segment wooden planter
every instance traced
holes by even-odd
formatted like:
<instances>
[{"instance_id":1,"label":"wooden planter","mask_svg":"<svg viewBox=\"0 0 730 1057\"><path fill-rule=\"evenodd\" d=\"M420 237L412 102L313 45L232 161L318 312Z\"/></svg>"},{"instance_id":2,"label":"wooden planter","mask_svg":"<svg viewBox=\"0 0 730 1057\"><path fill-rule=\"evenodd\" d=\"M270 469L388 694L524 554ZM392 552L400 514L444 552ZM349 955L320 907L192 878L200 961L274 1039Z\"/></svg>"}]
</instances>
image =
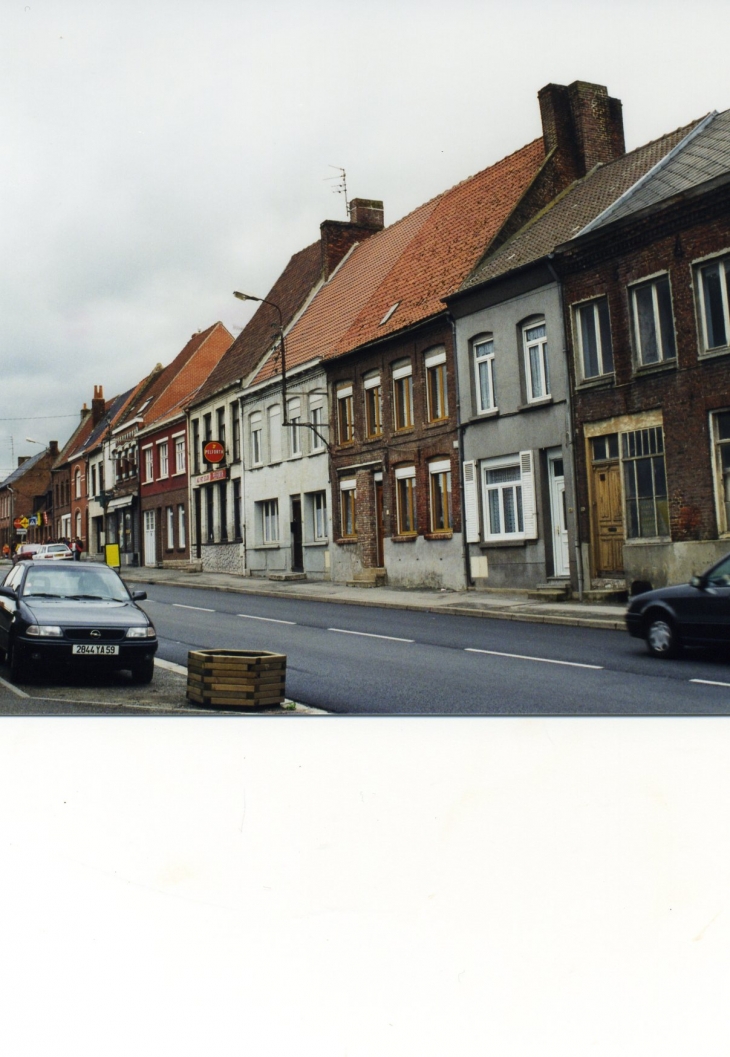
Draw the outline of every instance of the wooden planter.
<instances>
[{"instance_id":1,"label":"wooden planter","mask_svg":"<svg viewBox=\"0 0 730 1057\"><path fill-rule=\"evenodd\" d=\"M231 708L249 708L253 709L281 704L285 697L286 655L262 651L211 649L188 652L188 667L187 698L197 704Z\"/></svg>"}]
</instances>

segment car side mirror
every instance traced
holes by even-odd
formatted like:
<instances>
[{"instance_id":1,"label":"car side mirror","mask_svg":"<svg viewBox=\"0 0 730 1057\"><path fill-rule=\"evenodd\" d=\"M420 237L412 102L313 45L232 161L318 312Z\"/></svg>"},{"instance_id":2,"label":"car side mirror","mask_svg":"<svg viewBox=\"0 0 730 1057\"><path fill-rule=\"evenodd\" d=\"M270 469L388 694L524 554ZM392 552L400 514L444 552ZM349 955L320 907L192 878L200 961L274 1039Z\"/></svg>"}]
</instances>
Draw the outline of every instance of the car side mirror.
<instances>
[{"instance_id":1,"label":"car side mirror","mask_svg":"<svg viewBox=\"0 0 730 1057\"><path fill-rule=\"evenodd\" d=\"M14 599L16 598L16 593L13 588L0 585L0 596L2 596Z\"/></svg>"},{"instance_id":2,"label":"car side mirror","mask_svg":"<svg viewBox=\"0 0 730 1057\"><path fill-rule=\"evenodd\" d=\"M704 589L705 585L704 578L695 574L691 577L690 581L690 585L695 588L700 589Z\"/></svg>"},{"instance_id":3,"label":"car side mirror","mask_svg":"<svg viewBox=\"0 0 730 1057\"><path fill-rule=\"evenodd\" d=\"M147 599L147 595L146 591L134 591L130 594L133 601L142 601Z\"/></svg>"}]
</instances>

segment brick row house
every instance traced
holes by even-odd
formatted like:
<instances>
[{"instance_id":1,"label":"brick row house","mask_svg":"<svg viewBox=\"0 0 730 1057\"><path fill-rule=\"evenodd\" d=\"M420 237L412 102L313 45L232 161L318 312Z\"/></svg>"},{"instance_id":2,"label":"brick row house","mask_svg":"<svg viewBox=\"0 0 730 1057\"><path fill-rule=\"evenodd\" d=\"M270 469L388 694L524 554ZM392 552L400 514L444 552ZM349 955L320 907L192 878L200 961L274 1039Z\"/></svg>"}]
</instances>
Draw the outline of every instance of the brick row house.
<instances>
[{"instance_id":1,"label":"brick row house","mask_svg":"<svg viewBox=\"0 0 730 1057\"><path fill-rule=\"evenodd\" d=\"M19 542L42 543L53 537L52 478L52 466L59 454L58 441L49 441L48 447L30 457L18 456L18 465L0 484L0 549L7 544L12 551Z\"/></svg>"}]
</instances>

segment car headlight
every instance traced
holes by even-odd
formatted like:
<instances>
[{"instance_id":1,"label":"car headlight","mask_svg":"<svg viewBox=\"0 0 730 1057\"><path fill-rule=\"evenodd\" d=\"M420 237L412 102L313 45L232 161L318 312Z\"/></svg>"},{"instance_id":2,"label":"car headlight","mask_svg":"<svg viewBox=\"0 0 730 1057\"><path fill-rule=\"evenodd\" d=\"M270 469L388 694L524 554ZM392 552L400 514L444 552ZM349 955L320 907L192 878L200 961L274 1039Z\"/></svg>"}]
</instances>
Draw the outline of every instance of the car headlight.
<instances>
[{"instance_id":1,"label":"car headlight","mask_svg":"<svg viewBox=\"0 0 730 1057\"><path fill-rule=\"evenodd\" d=\"M60 626L48 625L29 625L26 630L26 634L29 636L40 637L63 637L63 632Z\"/></svg>"},{"instance_id":2,"label":"car headlight","mask_svg":"<svg viewBox=\"0 0 730 1057\"><path fill-rule=\"evenodd\" d=\"M126 635L127 638L154 638L156 634L154 627L150 625L148 626L143 626L131 627L127 630Z\"/></svg>"}]
</instances>

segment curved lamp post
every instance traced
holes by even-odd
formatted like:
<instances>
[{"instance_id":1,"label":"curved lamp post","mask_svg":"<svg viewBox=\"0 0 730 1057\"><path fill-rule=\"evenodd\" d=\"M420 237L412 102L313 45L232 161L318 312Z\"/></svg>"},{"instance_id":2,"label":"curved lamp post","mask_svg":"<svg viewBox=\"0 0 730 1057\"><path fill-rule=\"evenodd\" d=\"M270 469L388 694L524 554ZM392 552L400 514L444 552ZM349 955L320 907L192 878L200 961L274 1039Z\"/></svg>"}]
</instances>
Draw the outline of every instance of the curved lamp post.
<instances>
[{"instance_id":1,"label":"curved lamp post","mask_svg":"<svg viewBox=\"0 0 730 1057\"><path fill-rule=\"evenodd\" d=\"M244 301L248 300L266 304L275 309L278 315L279 321L279 334L281 346L281 365L282 387L282 411L283 415L282 422L283 425L289 425L287 413L286 386L286 360L283 316L280 308L277 304L266 299L244 293L237 291L233 292L234 297Z\"/></svg>"}]
</instances>

